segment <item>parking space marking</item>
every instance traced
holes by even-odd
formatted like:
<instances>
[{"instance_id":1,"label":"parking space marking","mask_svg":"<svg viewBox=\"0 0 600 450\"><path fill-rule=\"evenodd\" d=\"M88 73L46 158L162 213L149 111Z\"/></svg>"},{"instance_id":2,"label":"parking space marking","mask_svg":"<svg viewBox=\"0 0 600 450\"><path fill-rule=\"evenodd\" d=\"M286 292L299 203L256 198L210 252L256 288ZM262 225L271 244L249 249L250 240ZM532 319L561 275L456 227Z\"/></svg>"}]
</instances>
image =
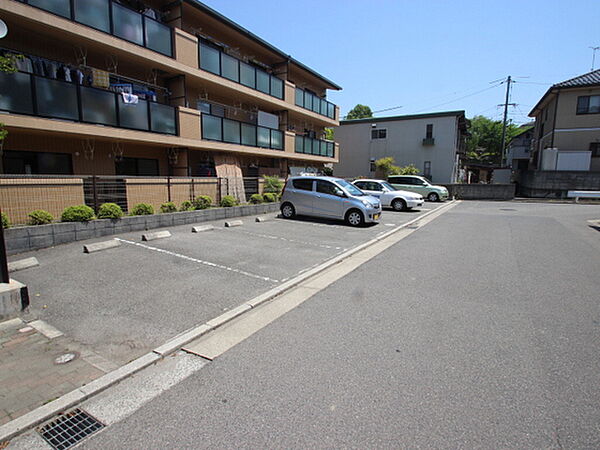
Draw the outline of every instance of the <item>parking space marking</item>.
<instances>
[{"instance_id":1,"label":"parking space marking","mask_svg":"<svg viewBox=\"0 0 600 450\"><path fill-rule=\"evenodd\" d=\"M238 269L207 261L202 260L167 250L162 249L131 241L120 238L114 238L118 241L161 253L187 260L193 262L211 267L236 273L247 276L252 278L274 283L279 283L279 281L272 278L254 274Z\"/></svg>"},{"instance_id":2,"label":"parking space marking","mask_svg":"<svg viewBox=\"0 0 600 450\"><path fill-rule=\"evenodd\" d=\"M302 241L276 236L257 233L237 229L235 230L221 230L221 231L241 233L253 236L260 237L273 240L280 240L292 243L295 243L309 246L313 246L326 249L330 249L341 250L343 247L320 244L316 244L312 242Z\"/></svg>"},{"instance_id":3,"label":"parking space marking","mask_svg":"<svg viewBox=\"0 0 600 450\"><path fill-rule=\"evenodd\" d=\"M294 220L290 221L290 219L275 218L279 221L284 221L296 224L302 224L312 226L320 227L335 228L339 228L346 229L349 228L345 225L328 224L322 223L317 223L300 220Z\"/></svg>"}]
</instances>

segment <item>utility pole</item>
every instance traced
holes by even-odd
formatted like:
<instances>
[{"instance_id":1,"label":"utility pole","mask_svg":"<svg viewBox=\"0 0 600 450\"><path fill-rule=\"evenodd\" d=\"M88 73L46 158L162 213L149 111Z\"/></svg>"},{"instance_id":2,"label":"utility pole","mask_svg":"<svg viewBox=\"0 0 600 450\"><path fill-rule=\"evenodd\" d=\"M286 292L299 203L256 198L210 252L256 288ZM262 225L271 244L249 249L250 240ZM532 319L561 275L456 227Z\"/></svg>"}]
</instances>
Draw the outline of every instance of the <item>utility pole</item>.
<instances>
[{"instance_id":1,"label":"utility pole","mask_svg":"<svg viewBox=\"0 0 600 450\"><path fill-rule=\"evenodd\" d=\"M506 97L504 105L503 127L502 129L501 152L501 165L504 166L506 165L506 156L505 152L506 138L507 116L509 103L510 87L513 81L509 75L506 81L507 85L506 93Z\"/></svg>"},{"instance_id":2,"label":"utility pole","mask_svg":"<svg viewBox=\"0 0 600 450\"><path fill-rule=\"evenodd\" d=\"M594 71L595 63L595 55L596 51L600 49L600 46L595 46L597 47L590 46L589 48L593 50L592 64L591 71Z\"/></svg>"}]
</instances>

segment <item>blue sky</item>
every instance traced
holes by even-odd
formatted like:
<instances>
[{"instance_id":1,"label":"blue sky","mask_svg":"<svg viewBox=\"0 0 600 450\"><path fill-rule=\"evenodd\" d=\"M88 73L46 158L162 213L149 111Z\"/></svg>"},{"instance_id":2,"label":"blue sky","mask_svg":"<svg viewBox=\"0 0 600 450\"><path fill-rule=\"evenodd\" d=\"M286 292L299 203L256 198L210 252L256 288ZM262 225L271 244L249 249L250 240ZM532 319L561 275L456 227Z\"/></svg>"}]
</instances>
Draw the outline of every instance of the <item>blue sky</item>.
<instances>
[{"instance_id":1,"label":"blue sky","mask_svg":"<svg viewBox=\"0 0 600 450\"><path fill-rule=\"evenodd\" d=\"M588 72L592 63L592 46L600 46L600 0L528 0L524 1L420 0L304 0L297 2L266 0L203 0L208 5L343 87L342 92L330 91L327 98L340 106L343 115L358 103L366 104L374 111L401 106L401 108L376 114L383 116L465 109L468 117L480 114L496 119L501 119L506 85L493 82L511 75L516 81L512 86L511 102L518 105L510 108L509 116L516 124L528 121L527 114L551 84ZM600 49L596 54L596 69L600 68Z\"/></svg>"}]
</instances>

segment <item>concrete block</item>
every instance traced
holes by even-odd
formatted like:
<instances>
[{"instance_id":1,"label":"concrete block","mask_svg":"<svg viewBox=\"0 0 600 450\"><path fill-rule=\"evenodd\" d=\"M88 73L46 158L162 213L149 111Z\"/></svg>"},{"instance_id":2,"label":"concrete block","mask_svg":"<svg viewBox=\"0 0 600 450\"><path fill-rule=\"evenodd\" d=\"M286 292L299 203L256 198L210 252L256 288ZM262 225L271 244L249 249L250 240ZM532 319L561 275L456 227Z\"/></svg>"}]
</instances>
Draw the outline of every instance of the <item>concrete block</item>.
<instances>
[{"instance_id":1,"label":"concrete block","mask_svg":"<svg viewBox=\"0 0 600 450\"><path fill-rule=\"evenodd\" d=\"M16 227L18 228L13 228L5 229L4 232L5 240L7 241L11 239L17 239L28 238L29 236L29 227Z\"/></svg>"},{"instance_id":2,"label":"concrete block","mask_svg":"<svg viewBox=\"0 0 600 450\"><path fill-rule=\"evenodd\" d=\"M192 231L193 233L197 233L207 231L213 230L215 226L211 225L201 225L203 226L198 226L192 227Z\"/></svg>"},{"instance_id":3,"label":"concrete block","mask_svg":"<svg viewBox=\"0 0 600 450\"><path fill-rule=\"evenodd\" d=\"M41 320L36 320L28 323L28 325L32 327L49 339L54 339L58 337L63 336L63 333L59 330L45 322Z\"/></svg>"},{"instance_id":4,"label":"concrete block","mask_svg":"<svg viewBox=\"0 0 600 450\"><path fill-rule=\"evenodd\" d=\"M92 228L88 229L76 230L75 234L76 240L82 240L91 239L95 237L95 229Z\"/></svg>"},{"instance_id":5,"label":"concrete block","mask_svg":"<svg viewBox=\"0 0 600 450\"><path fill-rule=\"evenodd\" d=\"M22 288L26 287L25 285L15 280L10 279L9 283L0 283L0 321L14 318L24 309L28 306L29 299L24 298Z\"/></svg>"},{"instance_id":6,"label":"concrete block","mask_svg":"<svg viewBox=\"0 0 600 450\"><path fill-rule=\"evenodd\" d=\"M49 224L45 225L41 225L31 226L27 228L28 234L31 237L46 236L50 235L50 236L54 234L57 227L53 224Z\"/></svg>"},{"instance_id":7,"label":"concrete block","mask_svg":"<svg viewBox=\"0 0 600 450\"><path fill-rule=\"evenodd\" d=\"M207 209L209 210L205 210L205 217L207 221L216 220L217 218L217 209Z\"/></svg>"},{"instance_id":8,"label":"concrete block","mask_svg":"<svg viewBox=\"0 0 600 450\"><path fill-rule=\"evenodd\" d=\"M174 222L174 219L172 214L167 213L165 214L161 214L157 216L158 218L158 222L160 227L163 227L172 226Z\"/></svg>"},{"instance_id":9,"label":"concrete block","mask_svg":"<svg viewBox=\"0 0 600 450\"><path fill-rule=\"evenodd\" d=\"M236 217L237 215L235 211L235 207L229 207L227 208L223 208L225 212L225 218L229 218Z\"/></svg>"},{"instance_id":10,"label":"concrete block","mask_svg":"<svg viewBox=\"0 0 600 450\"><path fill-rule=\"evenodd\" d=\"M226 210L230 208L217 208L213 210L215 212L215 216L213 220L223 219L226 218Z\"/></svg>"},{"instance_id":11,"label":"concrete block","mask_svg":"<svg viewBox=\"0 0 600 450\"><path fill-rule=\"evenodd\" d=\"M241 226L243 225L243 221L241 220L234 220L232 221L226 221L224 224L225 227L232 227Z\"/></svg>"},{"instance_id":12,"label":"concrete block","mask_svg":"<svg viewBox=\"0 0 600 450\"><path fill-rule=\"evenodd\" d=\"M41 236L33 236L29 238L29 245L31 249L38 249L50 247L55 245L54 236L52 235L45 235Z\"/></svg>"},{"instance_id":13,"label":"concrete block","mask_svg":"<svg viewBox=\"0 0 600 450\"><path fill-rule=\"evenodd\" d=\"M6 240L6 246L8 254L12 254L21 253L30 250L29 242L29 238L28 237L22 238Z\"/></svg>"},{"instance_id":14,"label":"concrete block","mask_svg":"<svg viewBox=\"0 0 600 450\"><path fill-rule=\"evenodd\" d=\"M142 236L142 240L145 241L149 241L157 239L166 238L171 236L171 234L169 231L165 230L166 231L161 231L143 234Z\"/></svg>"},{"instance_id":15,"label":"concrete block","mask_svg":"<svg viewBox=\"0 0 600 450\"><path fill-rule=\"evenodd\" d=\"M89 244L83 246L83 253L92 253L112 248L118 247L121 245L120 241L114 239L106 241Z\"/></svg>"},{"instance_id":16,"label":"concrete block","mask_svg":"<svg viewBox=\"0 0 600 450\"><path fill-rule=\"evenodd\" d=\"M24 259L10 262L8 262L8 268L9 272L13 272L33 267L39 266L38 260L34 257Z\"/></svg>"},{"instance_id":17,"label":"concrete block","mask_svg":"<svg viewBox=\"0 0 600 450\"><path fill-rule=\"evenodd\" d=\"M266 216L260 216L255 218L255 222L259 222L260 223L270 221L272 220L272 217Z\"/></svg>"}]
</instances>

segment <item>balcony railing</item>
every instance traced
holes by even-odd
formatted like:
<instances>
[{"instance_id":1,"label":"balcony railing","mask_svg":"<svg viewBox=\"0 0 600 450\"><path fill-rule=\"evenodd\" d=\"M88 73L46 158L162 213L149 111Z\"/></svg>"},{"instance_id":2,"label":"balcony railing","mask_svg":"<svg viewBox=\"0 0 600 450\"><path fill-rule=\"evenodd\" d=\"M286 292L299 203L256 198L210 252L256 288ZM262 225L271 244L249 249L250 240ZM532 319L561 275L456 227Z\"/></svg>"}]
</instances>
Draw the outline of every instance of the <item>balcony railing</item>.
<instances>
[{"instance_id":1,"label":"balcony railing","mask_svg":"<svg viewBox=\"0 0 600 450\"><path fill-rule=\"evenodd\" d=\"M335 145L333 141L328 141L316 139L311 138L297 135L295 138L295 152L305 154L328 157L333 158L335 155L334 145Z\"/></svg>"},{"instance_id":2,"label":"balcony railing","mask_svg":"<svg viewBox=\"0 0 600 450\"><path fill-rule=\"evenodd\" d=\"M17 0L63 17L78 23L91 27L168 56L173 57L173 49L171 28L143 14L137 12L110 0Z\"/></svg>"},{"instance_id":3,"label":"balcony railing","mask_svg":"<svg viewBox=\"0 0 600 450\"><path fill-rule=\"evenodd\" d=\"M284 99L284 84L282 80L266 72L229 55L201 41L199 47L199 64L200 68L230 80L280 99Z\"/></svg>"},{"instance_id":4,"label":"balcony railing","mask_svg":"<svg viewBox=\"0 0 600 450\"><path fill-rule=\"evenodd\" d=\"M295 93L295 103L296 105L312 111L316 113L330 118L335 120L335 105L307 91L305 91L299 88L296 88Z\"/></svg>"},{"instance_id":5,"label":"balcony railing","mask_svg":"<svg viewBox=\"0 0 600 450\"><path fill-rule=\"evenodd\" d=\"M175 108L147 100L139 99L137 104L124 103L122 96L114 92L64 81L47 78L27 73L19 72L9 74L0 72L0 110L13 113L68 120L93 124L98 124L122 128L176 135L177 127Z\"/></svg>"},{"instance_id":6,"label":"balcony railing","mask_svg":"<svg viewBox=\"0 0 600 450\"><path fill-rule=\"evenodd\" d=\"M283 150L283 133L279 130L255 125L204 113L201 114L202 139L229 143L247 146Z\"/></svg>"}]
</instances>

